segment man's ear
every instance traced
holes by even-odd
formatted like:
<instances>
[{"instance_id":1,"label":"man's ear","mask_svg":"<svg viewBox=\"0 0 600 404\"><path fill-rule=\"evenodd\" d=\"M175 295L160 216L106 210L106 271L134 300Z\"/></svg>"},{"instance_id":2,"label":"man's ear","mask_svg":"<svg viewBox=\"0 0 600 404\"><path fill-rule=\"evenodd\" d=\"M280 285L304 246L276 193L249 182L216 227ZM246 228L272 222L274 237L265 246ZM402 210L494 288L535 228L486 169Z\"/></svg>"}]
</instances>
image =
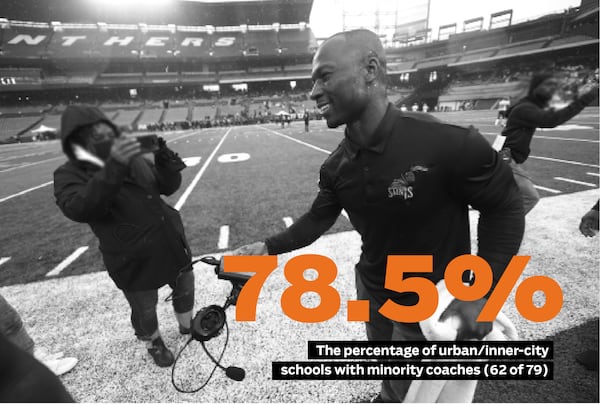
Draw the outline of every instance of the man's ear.
<instances>
[{"instance_id":1,"label":"man's ear","mask_svg":"<svg viewBox=\"0 0 600 404\"><path fill-rule=\"evenodd\" d=\"M379 75L380 71L382 67L378 57L375 53L371 51L367 57L366 65L366 69L367 73L366 78L367 83L372 83L376 81Z\"/></svg>"}]
</instances>

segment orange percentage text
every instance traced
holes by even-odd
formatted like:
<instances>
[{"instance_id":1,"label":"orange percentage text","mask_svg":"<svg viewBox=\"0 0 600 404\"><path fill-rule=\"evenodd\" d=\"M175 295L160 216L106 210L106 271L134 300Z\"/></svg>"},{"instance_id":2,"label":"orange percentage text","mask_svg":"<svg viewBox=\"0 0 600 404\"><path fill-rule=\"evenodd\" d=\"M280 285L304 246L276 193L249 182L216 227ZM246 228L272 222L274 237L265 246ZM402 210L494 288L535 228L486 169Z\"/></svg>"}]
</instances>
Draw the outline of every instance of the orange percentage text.
<instances>
[{"instance_id":1,"label":"orange percentage text","mask_svg":"<svg viewBox=\"0 0 600 404\"><path fill-rule=\"evenodd\" d=\"M546 276L531 276L517 284L529 260L527 256L514 256L493 289L493 273L489 264L481 256L463 255L455 258L446 267L444 278L449 292L458 300L475 301L488 295L488 299L478 317L477 322L493 322L515 286L515 305L520 314L530 321L541 322L550 320L560 312L563 302L562 290L557 282ZM337 275L337 267L330 258L319 255L300 255L289 260L284 267L284 276L290 285L283 289L280 302L283 313L291 319L301 322L321 322L329 320L339 312L341 301L339 293L332 285ZM398 255L388 257L384 288L398 293L413 292L420 297L416 305L404 306L389 299L377 310L384 316L397 322L418 322L428 318L437 310L439 296L435 284L427 278L404 275L408 273L433 273L433 255ZM224 261L224 272L255 272L240 291L236 307L236 321L255 321L259 294L267 278L278 267L277 256L225 256ZM347 304L347 321L369 321L369 301L349 300ZM311 308L305 307L301 301L302 295L307 292L319 294L319 305ZM532 301L536 292L542 292L546 298L544 304L538 306ZM463 283L463 272L473 271L473 281L470 285ZM303 272L312 268L318 275L313 279L306 279Z\"/></svg>"}]
</instances>

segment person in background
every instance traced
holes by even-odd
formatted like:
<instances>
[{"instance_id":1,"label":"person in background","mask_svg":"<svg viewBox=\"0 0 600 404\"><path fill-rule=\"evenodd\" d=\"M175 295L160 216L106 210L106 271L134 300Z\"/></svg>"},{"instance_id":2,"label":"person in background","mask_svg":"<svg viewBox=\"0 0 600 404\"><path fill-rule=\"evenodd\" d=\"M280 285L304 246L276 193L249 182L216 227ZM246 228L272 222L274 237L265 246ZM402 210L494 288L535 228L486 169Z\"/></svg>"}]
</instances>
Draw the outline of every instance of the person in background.
<instances>
[{"instance_id":1,"label":"person in background","mask_svg":"<svg viewBox=\"0 0 600 404\"><path fill-rule=\"evenodd\" d=\"M85 105L73 105L66 108L61 118L61 138L63 150L69 160L54 171L54 192L57 205L66 217L74 221L88 224L98 239L105 267L117 287L122 290L131 310L131 323L138 339L146 342L147 349L156 364L162 367L170 366L174 361L173 353L165 346L159 330L156 308L159 288L167 283L173 290L173 306L181 334L189 334L194 300L194 278L191 265L191 254L184 232L180 213L162 201L161 194L172 195L181 185L181 170L186 167L182 160L159 137L157 150L143 150L135 137L123 136L116 126L97 107Z\"/></svg>"},{"instance_id":2,"label":"person in background","mask_svg":"<svg viewBox=\"0 0 600 404\"><path fill-rule=\"evenodd\" d=\"M472 127L465 128L442 123L428 114L400 111L387 100L386 56L379 37L371 31L361 29L336 34L324 41L313 58L312 77L314 84L311 95L330 129L346 125L343 141L321 166L318 193L309 210L285 231L236 249L232 255L277 255L310 245L333 225L344 208L348 214L349 220L361 236L362 244L360 259L355 268L357 299L369 301L370 320L365 324L369 341L407 341L426 340L418 323L401 323L385 317L378 311L387 300L408 307L417 303L418 294L397 292L391 288L386 277L387 258L391 255L433 255L433 273L410 275L424 277L435 283L443 279L446 266L455 257L472 252L469 225L469 205L480 211L478 229L479 255L491 265L495 283L518 250L523 236L524 222L522 200L509 167L501 161L486 139ZM471 302L453 301L443 315L460 317L459 339L483 338L492 328L492 323L475 321L487 299ZM403 402L411 380L383 380L381 391L374 401Z\"/></svg>"},{"instance_id":3,"label":"person in background","mask_svg":"<svg viewBox=\"0 0 600 404\"><path fill-rule=\"evenodd\" d=\"M553 128L567 121L575 116L598 97L598 85L587 85L580 89L578 97L564 108L558 110L550 109L548 105L558 88L558 81L552 73L542 72L532 75L527 96L520 100L509 109L506 125L500 134L506 138L503 147L500 153L505 161L510 165L515 179L522 194L525 212L526 215L537 203L540 197L524 165L531 152L531 141L537 128Z\"/></svg>"},{"instance_id":4,"label":"person in background","mask_svg":"<svg viewBox=\"0 0 600 404\"><path fill-rule=\"evenodd\" d=\"M503 128L505 125L505 123L507 116L508 109L510 105L510 100L508 97L504 97L506 98L501 99L498 104L498 113L494 125L497 126L500 124Z\"/></svg>"},{"instance_id":5,"label":"person in background","mask_svg":"<svg viewBox=\"0 0 600 404\"><path fill-rule=\"evenodd\" d=\"M305 125L305 132L308 133L309 131L309 127L310 117L308 111L305 110L304 113L303 117Z\"/></svg>"}]
</instances>

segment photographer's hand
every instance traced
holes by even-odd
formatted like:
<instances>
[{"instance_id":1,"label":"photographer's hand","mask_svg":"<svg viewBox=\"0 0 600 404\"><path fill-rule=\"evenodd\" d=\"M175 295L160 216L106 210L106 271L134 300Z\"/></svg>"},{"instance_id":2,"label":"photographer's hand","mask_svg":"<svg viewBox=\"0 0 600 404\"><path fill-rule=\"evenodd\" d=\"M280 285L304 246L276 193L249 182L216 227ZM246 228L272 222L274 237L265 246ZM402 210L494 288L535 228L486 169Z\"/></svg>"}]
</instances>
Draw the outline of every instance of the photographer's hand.
<instances>
[{"instance_id":1,"label":"photographer's hand","mask_svg":"<svg viewBox=\"0 0 600 404\"><path fill-rule=\"evenodd\" d=\"M245 245L233 251L232 251L230 255L244 256L257 255L268 255L267 245L263 242L256 242L251 244Z\"/></svg>"},{"instance_id":2,"label":"photographer's hand","mask_svg":"<svg viewBox=\"0 0 600 404\"><path fill-rule=\"evenodd\" d=\"M141 154L141 149L140 144L135 138L129 137L118 137L114 142L111 148L110 157L111 157L120 163L124 165L129 165L133 157Z\"/></svg>"},{"instance_id":3,"label":"photographer's hand","mask_svg":"<svg viewBox=\"0 0 600 404\"><path fill-rule=\"evenodd\" d=\"M487 299L483 298L476 301L470 301L470 302L454 299L442 314L440 317L440 321L445 321L448 317L457 316L460 320L460 325L456 340L483 339L492 329L494 325L490 322L477 322L476 320L483 307L487 301Z\"/></svg>"}]
</instances>

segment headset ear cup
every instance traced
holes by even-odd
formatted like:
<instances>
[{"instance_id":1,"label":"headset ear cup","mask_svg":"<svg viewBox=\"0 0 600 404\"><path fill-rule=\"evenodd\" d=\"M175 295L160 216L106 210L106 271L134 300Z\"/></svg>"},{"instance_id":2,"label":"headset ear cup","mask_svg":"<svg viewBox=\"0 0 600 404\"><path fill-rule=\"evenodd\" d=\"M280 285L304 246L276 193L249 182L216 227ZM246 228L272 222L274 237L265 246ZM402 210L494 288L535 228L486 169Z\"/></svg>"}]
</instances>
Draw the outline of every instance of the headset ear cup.
<instances>
[{"instance_id":1,"label":"headset ear cup","mask_svg":"<svg viewBox=\"0 0 600 404\"><path fill-rule=\"evenodd\" d=\"M207 341L220 334L226 322L226 315L224 309L217 305L211 305L198 311L192 322L191 333L193 338L199 341Z\"/></svg>"}]
</instances>

